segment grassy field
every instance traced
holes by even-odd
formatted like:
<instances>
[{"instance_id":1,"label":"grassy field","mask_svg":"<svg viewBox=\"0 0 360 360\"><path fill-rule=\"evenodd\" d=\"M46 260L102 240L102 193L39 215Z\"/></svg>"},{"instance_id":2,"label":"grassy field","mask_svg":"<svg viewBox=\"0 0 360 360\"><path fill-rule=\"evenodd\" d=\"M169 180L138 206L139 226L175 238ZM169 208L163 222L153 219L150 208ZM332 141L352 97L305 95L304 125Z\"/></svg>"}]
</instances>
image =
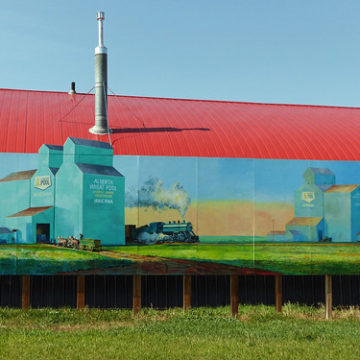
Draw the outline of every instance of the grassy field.
<instances>
[{"instance_id":1,"label":"grassy field","mask_svg":"<svg viewBox=\"0 0 360 360\"><path fill-rule=\"evenodd\" d=\"M217 244L222 243L226 244L239 243L255 243L253 242L260 243L269 242L268 238L265 236L212 236L200 236L200 243L213 244Z\"/></svg>"},{"instance_id":2,"label":"grassy field","mask_svg":"<svg viewBox=\"0 0 360 360\"><path fill-rule=\"evenodd\" d=\"M124 253L155 256L171 258L213 262L242 267L254 268L291 275L305 275L340 274L345 275L356 274L360 274L360 245L356 243L343 244L297 243L270 243L220 244L205 244L183 245L171 244L144 246L129 246L112 248L113 251L118 251Z\"/></svg>"},{"instance_id":3,"label":"grassy field","mask_svg":"<svg viewBox=\"0 0 360 360\"><path fill-rule=\"evenodd\" d=\"M124 259L110 259L98 253L86 251L77 251L70 249L61 248L50 245L40 245L0 245L0 274L5 274L9 275L14 274L30 274L34 275L41 274L45 274L49 275L58 273L83 270L103 268L117 266L123 264L132 263L128 260Z\"/></svg>"},{"instance_id":4,"label":"grassy field","mask_svg":"<svg viewBox=\"0 0 360 360\"><path fill-rule=\"evenodd\" d=\"M67 309L47 309L26 311L5 309L0 309L0 359L40 360L91 359L97 360L126 359L235 359L260 360L305 359L314 360L325 359L348 360L360 358L360 310L352 308L347 310L334 310L335 320L323 321L324 310L287 304L283 309L283 314L276 314L273 307L259 306L240 306L238 319L229 318L229 307L212 309L196 308L184 314L181 309L172 309L165 311L145 309L135 319L128 310L89 310L79 311Z\"/></svg>"},{"instance_id":5,"label":"grassy field","mask_svg":"<svg viewBox=\"0 0 360 360\"><path fill-rule=\"evenodd\" d=\"M241 268L246 268L262 270L290 275L307 275L340 274L345 275L360 274L360 243L286 243L263 241L255 242L246 241L242 243L224 243L172 244L132 246L104 247L104 252L93 252L59 248L52 245L0 245L0 274L27 274L36 275L45 274L49 275L69 272L106 270L110 273L122 273L136 268L130 266L139 263L149 263L146 271L152 271L151 266L156 267L156 262L171 265L171 259L201 262L207 264L210 272L212 263L235 266ZM239 239L229 239L235 241Z\"/></svg>"}]
</instances>

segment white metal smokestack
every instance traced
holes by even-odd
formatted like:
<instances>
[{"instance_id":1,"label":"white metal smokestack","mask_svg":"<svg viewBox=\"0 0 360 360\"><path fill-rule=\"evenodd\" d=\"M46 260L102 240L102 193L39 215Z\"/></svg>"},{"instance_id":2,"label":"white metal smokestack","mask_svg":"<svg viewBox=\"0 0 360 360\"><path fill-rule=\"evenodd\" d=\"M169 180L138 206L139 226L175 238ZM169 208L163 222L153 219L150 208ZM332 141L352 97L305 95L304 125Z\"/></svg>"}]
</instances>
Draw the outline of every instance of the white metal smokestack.
<instances>
[{"instance_id":1,"label":"white metal smokestack","mask_svg":"<svg viewBox=\"0 0 360 360\"><path fill-rule=\"evenodd\" d=\"M98 45L95 49L95 126L89 129L91 133L100 135L109 133L108 125L107 112L107 49L103 43L103 30L104 12L97 12L98 28Z\"/></svg>"}]
</instances>

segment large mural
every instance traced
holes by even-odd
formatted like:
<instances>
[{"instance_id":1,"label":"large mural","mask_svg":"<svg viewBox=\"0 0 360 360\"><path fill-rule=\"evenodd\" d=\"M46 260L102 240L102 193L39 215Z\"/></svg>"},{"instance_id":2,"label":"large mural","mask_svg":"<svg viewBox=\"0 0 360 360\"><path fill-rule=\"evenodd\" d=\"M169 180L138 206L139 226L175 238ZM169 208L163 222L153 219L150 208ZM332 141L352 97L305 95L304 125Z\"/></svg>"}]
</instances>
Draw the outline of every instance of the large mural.
<instances>
[{"instance_id":1,"label":"large mural","mask_svg":"<svg viewBox=\"0 0 360 360\"><path fill-rule=\"evenodd\" d=\"M221 158L113 156L113 150L107 142L69 138L63 146L43 145L37 154L0 154L0 274L44 274L300 274L360 274L360 170L358 162Z\"/></svg>"}]
</instances>

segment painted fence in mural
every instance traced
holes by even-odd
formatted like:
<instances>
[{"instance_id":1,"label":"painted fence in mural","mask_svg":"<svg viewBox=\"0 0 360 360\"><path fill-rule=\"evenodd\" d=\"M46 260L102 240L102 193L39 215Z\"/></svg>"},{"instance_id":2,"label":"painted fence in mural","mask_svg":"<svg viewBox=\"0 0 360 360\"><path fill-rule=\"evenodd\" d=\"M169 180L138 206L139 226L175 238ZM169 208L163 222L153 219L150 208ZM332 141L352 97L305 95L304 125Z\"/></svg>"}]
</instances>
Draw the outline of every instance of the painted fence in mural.
<instances>
[{"instance_id":1,"label":"painted fence in mural","mask_svg":"<svg viewBox=\"0 0 360 360\"><path fill-rule=\"evenodd\" d=\"M360 168L358 162L340 161L275 160L256 159L114 156L110 145L104 142L69 138L63 146L43 145L37 154L0 154L0 274L264 274L360 274Z\"/></svg>"}]
</instances>

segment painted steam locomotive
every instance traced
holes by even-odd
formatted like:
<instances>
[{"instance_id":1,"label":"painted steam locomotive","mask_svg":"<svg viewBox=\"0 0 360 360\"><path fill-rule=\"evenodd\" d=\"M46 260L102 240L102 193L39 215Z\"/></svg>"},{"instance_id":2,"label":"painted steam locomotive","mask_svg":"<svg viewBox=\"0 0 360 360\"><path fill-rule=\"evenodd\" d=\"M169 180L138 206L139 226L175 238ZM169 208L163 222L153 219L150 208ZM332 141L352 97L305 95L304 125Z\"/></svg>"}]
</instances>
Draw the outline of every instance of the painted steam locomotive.
<instances>
[{"instance_id":1,"label":"painted steam locomotive","mask_svg":"<svg viewBox=\"0 0 360 360\"><path fill-rule=\"evenodd\" d=\"M153 222L148 225L145 225L135 229L133 229L131 237L138 243L149 244L174 243L194 243L199 242L199 237L194 233L192 223L183 221L170 221L166 223L162 222Z\"/></svg>"}]
</instances>

